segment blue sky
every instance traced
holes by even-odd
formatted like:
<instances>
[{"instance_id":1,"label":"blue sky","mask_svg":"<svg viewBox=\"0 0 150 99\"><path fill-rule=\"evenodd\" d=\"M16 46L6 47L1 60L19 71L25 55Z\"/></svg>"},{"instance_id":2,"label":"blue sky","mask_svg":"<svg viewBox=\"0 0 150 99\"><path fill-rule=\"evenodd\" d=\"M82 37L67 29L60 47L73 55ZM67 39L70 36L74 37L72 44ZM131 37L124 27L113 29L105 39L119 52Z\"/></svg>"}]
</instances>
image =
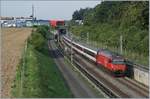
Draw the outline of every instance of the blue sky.
<instances>
[{"instance_id":1,"label":"blue sky","mask_svg":"<svg viewBox=\"0 0 150 99\"><path fill-rule=\"evenodd\" d=\"M24 16L26 17L31 15L32 10L31 7L32 9L32 4L34 5L35 9L35 14L38 19L63 19L68 20L72 18L72 15L74 11L80 9L80 8L93 7L97 5L98 4L100 4L100 0L98 1L1 1L1 16Z\"/></svg>"}]
</instances>

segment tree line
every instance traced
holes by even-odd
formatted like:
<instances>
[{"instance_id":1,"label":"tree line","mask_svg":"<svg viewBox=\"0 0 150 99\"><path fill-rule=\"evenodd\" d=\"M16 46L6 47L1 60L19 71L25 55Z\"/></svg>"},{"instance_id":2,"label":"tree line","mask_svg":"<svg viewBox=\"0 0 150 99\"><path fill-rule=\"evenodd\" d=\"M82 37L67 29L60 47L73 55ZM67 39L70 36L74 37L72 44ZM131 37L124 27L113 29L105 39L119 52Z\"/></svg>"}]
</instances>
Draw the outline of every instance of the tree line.
<instances>
[{"instance_id":1,"label":"tree line","mask_svg":"<svg viewBox=\"0 0 150 99\"><path fill-rule=\"evenodd\" d=\"M73 13L71 23L70 21L71 26L70 31L71 31L75 34L80 36L81 33L85 33L89 32L89 39L103 44L107 46L114 47L119 47L119 38L121 34L123 37L123 49L137 53L144 56L148 57L149 49L149 36L148 38L149 30L148 32L149 26L149 2L147 1L104 1L97 5L93 8L88 8L77 10ZM82 20L84 25L80 25L75 22L75 20Z\"/></svg>"}]
</instances>

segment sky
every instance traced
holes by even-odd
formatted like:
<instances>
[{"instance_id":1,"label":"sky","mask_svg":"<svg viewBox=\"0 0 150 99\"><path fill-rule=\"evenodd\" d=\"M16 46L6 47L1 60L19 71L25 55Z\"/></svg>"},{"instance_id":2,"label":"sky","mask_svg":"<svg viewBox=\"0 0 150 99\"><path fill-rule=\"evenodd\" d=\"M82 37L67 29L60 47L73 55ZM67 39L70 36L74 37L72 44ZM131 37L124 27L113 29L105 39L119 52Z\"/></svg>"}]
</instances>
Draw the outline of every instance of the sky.
<instances>
[{"instance_id":1,"label":"sky","mask_svg":"<svg viewBox=\"0 0 150 99\"><path fill-rule=\"evenodd\" d=\"M31 15L32 13L32 5L34 5L34 13L38 20L39 19L59 19L70 20L72 17L72 15L75 10L79 10L80 8L84 8L88 7L92 8L96 6L98 4L100 4L100 0L96 1L1 1L1 16L14 16L14 17L18 16L22 16L27 17Z\"/></svg>"}]
</instances>

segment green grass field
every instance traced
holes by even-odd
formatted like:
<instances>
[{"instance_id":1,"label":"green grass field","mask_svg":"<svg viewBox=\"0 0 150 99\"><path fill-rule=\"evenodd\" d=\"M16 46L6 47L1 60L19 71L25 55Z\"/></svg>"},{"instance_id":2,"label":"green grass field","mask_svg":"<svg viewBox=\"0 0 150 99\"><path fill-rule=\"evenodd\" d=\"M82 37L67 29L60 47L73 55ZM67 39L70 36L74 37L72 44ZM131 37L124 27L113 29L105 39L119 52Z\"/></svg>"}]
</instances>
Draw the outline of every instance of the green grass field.
<instances>
[{"instance_id":1,"label":"green grass field","mask_svg":"<svg viewBox=\"0 0 150 99\"><path fill-rule=\"evenodd\" d=\"M24 59L25 57L24 69L23 66L23 62L22 60L18 66L17 74L16 77L12 92L14 98L15 97L33 97L35 98L40 97L44 98L53 97L72 97L72 94L69 89L67 85L66 85L62 76L54 62L53 59L49 58L48 50L45 46L46 50L42 52L46 52L44 54L36 50L31 46L33 45L28 45L25 55ZM21 74L24 70L24 74L22 76ZM22 81L22 86L21 83L21 79Z\"/></svg>"},{"instance_id":2,"label":"green grass field","mask_svg":"<svg viewBox=\"0 0 150 99\"><path fill-rule=\"evenodd\" d=\"M21 60L19 65L18 66L16 76L14 83L12 87L12 97L19 98L23 97L24 98L61 98L73 97L73 96L63 77L61 73L58 69L53 59L49 56L49 52L47 42L46 38L44 41L45 42L44 45L40 46L43 48L39 50L37 50L33 44L29 43L28 44L27 48L24 54L23 53L23 57Z\"/></svg>"}]
</instances>

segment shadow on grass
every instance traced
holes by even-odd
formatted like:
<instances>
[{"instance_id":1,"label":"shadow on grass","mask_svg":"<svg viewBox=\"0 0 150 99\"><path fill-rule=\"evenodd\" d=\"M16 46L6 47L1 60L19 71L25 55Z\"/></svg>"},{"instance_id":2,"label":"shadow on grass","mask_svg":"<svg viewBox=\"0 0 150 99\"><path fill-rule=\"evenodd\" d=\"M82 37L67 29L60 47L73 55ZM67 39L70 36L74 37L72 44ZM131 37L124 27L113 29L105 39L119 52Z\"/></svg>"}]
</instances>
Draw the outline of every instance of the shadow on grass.
<instances>
[{"instance_id":1,"label":"shadow on grass","mask_svg":"<svg viewBox=\"0 0 150 99\"><path fill-rule=\"evenodd\" d=\"M64 56L61 54L54 55L59 52L59 49L55 49L55 50L50 49L49 52L51 58L56 58L54 59L61 58Z\"/></svg>"}]
</instances>

